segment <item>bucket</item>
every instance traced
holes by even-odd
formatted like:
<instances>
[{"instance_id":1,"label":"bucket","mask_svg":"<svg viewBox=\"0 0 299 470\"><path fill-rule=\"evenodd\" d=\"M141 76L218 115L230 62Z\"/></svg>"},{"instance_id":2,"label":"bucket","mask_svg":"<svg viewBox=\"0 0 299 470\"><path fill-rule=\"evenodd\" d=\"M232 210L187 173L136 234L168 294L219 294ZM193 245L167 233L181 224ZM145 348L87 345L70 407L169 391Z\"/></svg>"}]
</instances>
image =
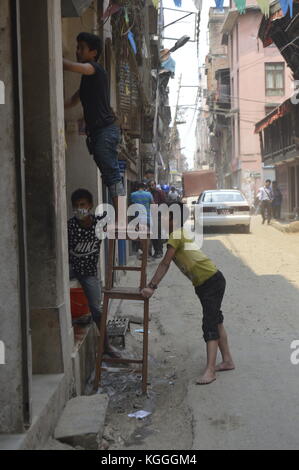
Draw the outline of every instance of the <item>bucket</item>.
<instances>
[{"instance_id":1,"label":"bucket","mask_svg":"<svg viewBox=\"0 0 299 470\"><path fill-rule=\"evenodd\" d=\"M71 288L70 290L71 312L72 318L78 318L84 315L85 315L89 314L89 310L88 301L86 297L82 288Z\"/></svg>"}]
</instances>

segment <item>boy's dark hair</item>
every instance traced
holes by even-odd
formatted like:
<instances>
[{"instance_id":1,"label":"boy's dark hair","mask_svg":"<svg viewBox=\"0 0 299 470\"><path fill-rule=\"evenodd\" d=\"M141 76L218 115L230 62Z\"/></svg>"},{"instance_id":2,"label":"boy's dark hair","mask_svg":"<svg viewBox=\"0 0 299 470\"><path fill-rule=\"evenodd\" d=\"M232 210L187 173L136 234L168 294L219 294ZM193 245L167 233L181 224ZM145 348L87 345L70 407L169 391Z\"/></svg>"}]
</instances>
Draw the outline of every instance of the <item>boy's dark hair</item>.
<instances>
[{"instance_id":1,"label":"boy's dark hair","mask_svg":"<svg viewBox=\"0 0 299 470\"><path fill-rule=\"evenodd\" d=\"M266 183L271 183L271 181L272 180L268 179L267 178Z\"/></svg>"},{"instance_id":2,"label":"boy's dark hair","mask_svg":"<svg viewBox=\"0 0 299 470\"><path fill-rule=\"evenodd\" d=\"M137 190L141 189L145 190L146 186L143 182L136 182L135 185L135 191L139 191Z\"/></svg>"},{"instance_id":3,"label":"boy's dark hair","mask_svg":"<svg viewBox=\"0 0 299 470\"><path fill-rule=\"evenodd\" d=\"M169 209L170 208L173 206L179 206L181 214L181 227L183 227L189 217L189 210L187 205L182 203L183 202L172 202L168 204ZM169 212L171 219L173 219L173 212Z\"/></svg>"},{"instance_id":4,"label":"boy's dark hair","mask_svg":"<svg viewBox=\"0 0 299 470\"><path fill-rule=\"evenodd\" d=\"M96 35L89 33L85 32L81 32L77 37L77 42L81 41L86 43L91 51L96 50L97 54L94 61L98 61L102 53L103 49L102 40Z\"/></svg>"},{"instance_id":5,"label":"boy's dark hair","mask_svg":"<svg viewBox=\"0 0 299 470\"><path fill-rule=\"evenodd\" d=\"M73 207L74 207L77 201L81 199L85 199L91 204L93 204L93 197L91 193L88 190L84 189L78 189L72 194L71 199Z\"/></svg>"},{"instance_id":6,"label":"boy's dark hair","mask_svg":"<svg viewBox=\"0 0 299 470\"><path fill-rule=\"evenodd\" d=\"M145 172L145 174L153 174L154 176L155 172L154 170L150 168L151 169L147 169Z\"/></svg>"}]
</instances>

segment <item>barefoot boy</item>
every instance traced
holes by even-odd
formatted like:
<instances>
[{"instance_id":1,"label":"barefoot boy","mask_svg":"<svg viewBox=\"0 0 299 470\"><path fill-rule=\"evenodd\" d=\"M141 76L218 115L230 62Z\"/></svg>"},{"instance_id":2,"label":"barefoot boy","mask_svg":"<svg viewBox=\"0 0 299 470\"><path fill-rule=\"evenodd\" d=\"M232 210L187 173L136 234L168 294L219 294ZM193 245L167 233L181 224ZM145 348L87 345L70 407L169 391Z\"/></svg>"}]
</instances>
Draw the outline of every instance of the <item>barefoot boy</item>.
<instances>
[{"instance_id":1,"label":"barefoot boy","mask_svg":"<svg viewBox=\"0 0 299 470\"><path fill-rule=\"evenodd\" d=\"M181 228L174 232L173 214L170 210L169 219L169 233L171 234L168 242L166 255L158 267L156 272L152 280L142 292L145 298L149 298L153 295L159 284L166 274L172 261L174 261L179 268L192 282L195 288L195 291L201 302L203 310L203 327L204 339L207 344L207 365L203 374L196 383L200 385L204 385L209 384L216 380L215 371L233 370L235 367L229 349L227 335L223 325L223 317L221 309L221 305L225 290L226 282L223 275L208 257L203 254L190 238L183 228L184 223L187 219L183 204L177 203L180 208L181 216ZM223 362L216 367L216 362L218 346L222 356Z\"/></svg>"}]
</instances>

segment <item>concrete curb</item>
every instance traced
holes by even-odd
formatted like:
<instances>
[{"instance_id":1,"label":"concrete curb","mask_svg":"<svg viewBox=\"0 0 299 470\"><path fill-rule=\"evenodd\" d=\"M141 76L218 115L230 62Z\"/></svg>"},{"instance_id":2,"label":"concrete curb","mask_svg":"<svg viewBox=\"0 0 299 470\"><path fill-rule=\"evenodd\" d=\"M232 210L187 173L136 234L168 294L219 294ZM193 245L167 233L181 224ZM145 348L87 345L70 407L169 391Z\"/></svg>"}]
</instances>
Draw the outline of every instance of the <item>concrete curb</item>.
<instances>
[{"instance_id":1,"label":"concrete curb","mask_svg":"<svg viewBox=\"0 0 299 470\"><path fill-rule=\"evenodd\" d=\"M272 227L284 233L298 233L299 231L299 221L292 222L288 224L282 224L276 221L271 223Z\"/></svg>"}]
</instances>

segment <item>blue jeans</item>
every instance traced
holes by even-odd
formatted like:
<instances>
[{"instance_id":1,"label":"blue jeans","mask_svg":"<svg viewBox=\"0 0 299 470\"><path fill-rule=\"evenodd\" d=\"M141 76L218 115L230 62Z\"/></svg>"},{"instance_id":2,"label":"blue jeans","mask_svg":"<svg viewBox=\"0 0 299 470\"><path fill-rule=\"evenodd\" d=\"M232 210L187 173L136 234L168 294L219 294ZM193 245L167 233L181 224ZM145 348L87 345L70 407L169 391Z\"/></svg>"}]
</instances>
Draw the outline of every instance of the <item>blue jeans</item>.
<instances>
[{"instance_id":1,"label":"blue jeans","mask_svg":"<svg viewBox=\"0 0 299 470\"><path fill-rule=\"evenodd\" d=\"M87 298L90 311L92 315L93 320L98 326L101 318L100 303L101 305L101 288L99 279L95 276L85 276L71 271L71 278L75 277L80 283Z\"/></svg>"},{"instance_id":2,"label":"blue jeans","mask_svg":"<svg viewBox=\"0 0 299 470\"><path fill-rule=\"evenodd\" d=\"M93 130L88 138L88 147L90 152L94 157L95 162L100 170L102 175L103 182L109 189L111 197L124 196L125 194L119 167L118 154L118 150L117 148L120 142L120 128L114 124L106 127Z\"/></svg>"}]
</instances>

